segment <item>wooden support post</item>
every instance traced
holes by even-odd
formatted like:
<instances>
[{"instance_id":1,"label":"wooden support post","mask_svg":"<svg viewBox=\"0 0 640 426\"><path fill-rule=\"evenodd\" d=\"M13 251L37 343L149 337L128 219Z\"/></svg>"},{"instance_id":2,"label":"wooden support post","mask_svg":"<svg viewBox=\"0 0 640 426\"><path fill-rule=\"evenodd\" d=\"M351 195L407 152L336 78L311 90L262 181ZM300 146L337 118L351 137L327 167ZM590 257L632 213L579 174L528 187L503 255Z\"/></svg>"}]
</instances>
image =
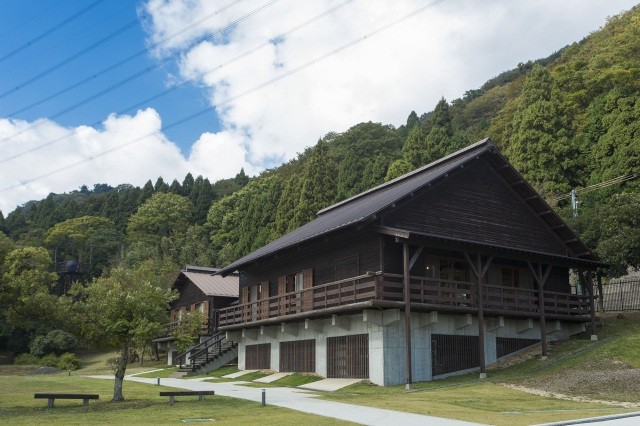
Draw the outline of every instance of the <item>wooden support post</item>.
<instances>
[{"instance_id":1,"label":"wooden support post","mask_svg":"<svg viewBox=\"0 0 640 426\"><path fill-rule=\"evenodd\" d=\"M406 368L406 390L411 390L412 386L412 374L411 333L411 324L410 320L411 314L410 292L409 257L409 246L407 242L403 242L403 271L404 291L405 313L405 333L406 355L405 360Z\"/></svg>"},{"instance_id":2,"label":"wooden support post","mask_svg":"<svg viewBox=\"0 0 640 426\"><path fill-rule=\"evenodd\" d=\"M603 271L600 270L596 271L596 273L597 285L599 293L598 303L600 312L604 313L605 312L604 307L604 303L602 279L602 272Z\"/></svg>"},{"instance_id":3,"label":"wooden support post","mask_svg":"<svg viewBox=\"0 0 640 426\"><path fill-rule=\"evenodd\" d=\"M543 273L541 262L537 264L537 271L533 266L531 262L527 260L527 264L531 271L538 286L539 312L541 343L542 354L541 359L546 359L548 355L548 347L546 335L546 322L544 298L544 286L551 270L552 265L547 265Z\"/></svg>"},{"instance_id":4,"label":"wooden support post","mask_svg":"<svg viewBox=\"0 0 640 426\"><path fill-rule=\"evenodd\" d=\"M485 342L484 304L483 289L483 280L493 259L493 255L489 257L483 266L481 255L477 253L475 265L468 253L465 252L464 255L476 278L477 284L477 297L478 319L478 331L479 335L478 344L480 367L480 379L487 378L486 369Z\"/></svg>"},{"instance_id":5,"label":"wooden support post","mask_svg":"<svg viewBox=\"0 0 640 426\"><path fill-rule=\"evenodd\" d=\"M595 294L594 290L593 279L591 271L586 271L586 281L589 288L590 296L591 325L591 340L598 340L597 335L595 308Z\"/></svg>"}]
</instances>

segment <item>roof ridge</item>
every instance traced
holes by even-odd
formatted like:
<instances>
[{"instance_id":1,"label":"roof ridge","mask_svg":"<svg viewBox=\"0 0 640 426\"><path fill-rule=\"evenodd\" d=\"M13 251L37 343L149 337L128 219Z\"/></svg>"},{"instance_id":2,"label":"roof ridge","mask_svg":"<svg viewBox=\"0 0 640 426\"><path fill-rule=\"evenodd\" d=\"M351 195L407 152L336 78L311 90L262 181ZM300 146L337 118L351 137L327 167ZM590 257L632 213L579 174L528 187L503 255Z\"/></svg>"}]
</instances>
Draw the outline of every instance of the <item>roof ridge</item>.
<instances>
[{"instance_id":1,"label":"roof ridge","mask_svg":"<svg viewBox=\"0 0 640 426\"><path fill-rule=\"evenodd\" d=\"M462 155L485 144L487 148L492 148L494 145L493 141L488 137L483 139L446 156L418 168L410 172L363 192L324 208L317 212L317 216L319 216L362 197L396 184L413 177L416 175L440 165L445 162Z\"/></svg>"}]
</instances>

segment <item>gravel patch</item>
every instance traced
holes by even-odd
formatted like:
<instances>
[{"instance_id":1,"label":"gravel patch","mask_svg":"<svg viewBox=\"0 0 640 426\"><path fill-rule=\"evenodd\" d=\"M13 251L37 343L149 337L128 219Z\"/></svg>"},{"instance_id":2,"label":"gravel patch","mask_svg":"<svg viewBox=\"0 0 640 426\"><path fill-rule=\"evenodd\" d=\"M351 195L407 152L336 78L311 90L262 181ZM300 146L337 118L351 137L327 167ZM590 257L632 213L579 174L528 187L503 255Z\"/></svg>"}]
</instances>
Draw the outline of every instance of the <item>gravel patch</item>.
<instances>
[{"instance_id":1,"label":"gravel patch","mask_svg":"<svg viewBox=\"0 0 640 426\"><path fill-rule=\"evenodd\" d=\"M51 374L56 373L61 371L60 369L56 367L51 367L46 366L24 373L27 375L49 374Z\"/></svg>"}]
</instances>

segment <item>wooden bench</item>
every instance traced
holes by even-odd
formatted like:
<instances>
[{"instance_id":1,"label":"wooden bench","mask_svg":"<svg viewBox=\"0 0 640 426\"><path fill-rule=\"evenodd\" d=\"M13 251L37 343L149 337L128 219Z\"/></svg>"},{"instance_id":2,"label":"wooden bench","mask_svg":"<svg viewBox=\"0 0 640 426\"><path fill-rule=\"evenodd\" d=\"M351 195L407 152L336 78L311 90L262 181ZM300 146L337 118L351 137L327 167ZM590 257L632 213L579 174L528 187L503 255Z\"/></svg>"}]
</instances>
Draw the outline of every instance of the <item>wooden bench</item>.
<instances>
[{"instance_id":1,"label":"wooden bench","mask_svg":"<svg viewBox=\"0 0 640 426\"><path fill-rule=\"evenodd\" d=\"M202 390L200 391L162 391L159 393L161 397L165 396L169 397L169 405L173 405L176 396L199 396L199 400L203 402L205 395L215 395L215 391L211 390L204 391Z\"/></svg>"},{"instance_id":2,"label":"wooden bench","mask_svg":"<svg viewBox=\"0 0 640 426\"><path fill-rule=\"evenodd\" d=\"M96 400L99 399L99 395L95 394L76 394L54 393L37 393L33 395L35 399L48 399L48 407L51 408L53 407L55 399L83 399L83 405L88 405L89 400L92 399Z\"/></svg>"}]
</instances>

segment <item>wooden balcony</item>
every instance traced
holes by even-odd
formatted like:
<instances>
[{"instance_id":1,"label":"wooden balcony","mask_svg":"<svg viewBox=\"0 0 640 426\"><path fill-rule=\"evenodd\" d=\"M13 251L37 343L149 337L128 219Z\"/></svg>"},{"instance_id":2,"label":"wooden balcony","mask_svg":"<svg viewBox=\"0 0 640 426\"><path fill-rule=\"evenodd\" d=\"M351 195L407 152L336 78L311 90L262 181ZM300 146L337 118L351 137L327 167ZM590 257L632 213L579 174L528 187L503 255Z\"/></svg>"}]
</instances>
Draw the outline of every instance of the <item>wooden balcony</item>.
<instances>
[{"instance_id":1,"label":"wooden balcony","mask_svg":"<svg viewBox=\"0 0 640 426\"><path fill-rule=\"evenodd\" d=\"M287 320L293 317L309 317L325 314L342 306L346 311L350 306L357 307L368 301L372 307L404 307L403 279L402 275L377 273L359 276L316 286L311 288L276 296L219 310L219 327ZM411 276L410 289L412 311L436 311L458 313L474 313L478 311L477 284L472 282L445 280ZM483 304L485 313L490 314L512 316L540 316L538 290L490 285L483 285ZM590 305L588 296L545 291L545 315L551 318L575 318L590 314Z\"/></svg>"}]
</instances>

